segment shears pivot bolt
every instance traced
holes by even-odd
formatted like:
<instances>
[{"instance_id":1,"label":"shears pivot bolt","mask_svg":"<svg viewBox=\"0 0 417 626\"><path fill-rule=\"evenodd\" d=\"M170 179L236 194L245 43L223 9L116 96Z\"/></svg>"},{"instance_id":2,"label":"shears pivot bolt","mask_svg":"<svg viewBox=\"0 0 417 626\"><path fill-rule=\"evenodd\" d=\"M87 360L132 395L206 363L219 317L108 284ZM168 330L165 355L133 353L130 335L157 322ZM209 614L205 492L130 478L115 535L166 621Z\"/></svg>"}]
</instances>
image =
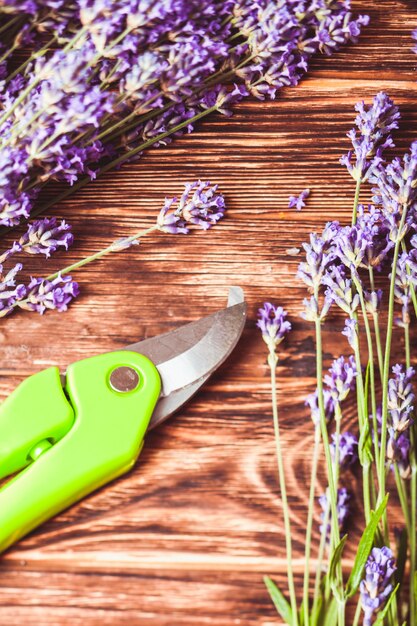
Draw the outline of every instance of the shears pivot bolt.
<instances>
[{"instance_id":1,"label":"shears pivot bolt","mask_svg":"<svg viewBox=\"0 0 417 626\"><path fill-rule=\"evenodd\" d=\"M123 393L129 392L137 388L139 384L140 380L138 372L134 368L126 366L119 366L112 371L110 377L110 384L112 388L116 391Z\"/></svg>"}]
</instances>

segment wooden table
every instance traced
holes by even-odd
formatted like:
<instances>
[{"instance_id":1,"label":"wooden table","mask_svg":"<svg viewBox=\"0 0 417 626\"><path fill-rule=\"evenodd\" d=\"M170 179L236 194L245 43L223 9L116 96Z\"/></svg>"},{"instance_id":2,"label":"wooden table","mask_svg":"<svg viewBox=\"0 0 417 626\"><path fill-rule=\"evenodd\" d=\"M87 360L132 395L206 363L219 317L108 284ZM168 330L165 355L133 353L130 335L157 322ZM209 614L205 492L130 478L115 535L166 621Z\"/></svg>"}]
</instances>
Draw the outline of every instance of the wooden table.
<instances>
[{"instance_id":1,"label":"wooden table","mask_svg":"<svg viewBox=\"0 0 417 626\"><path fill-rule=\"evenodd\" d=\"M215 115L198 126L194 134L152 151L139 162L109 175L57 206L54 212L73 223L76 242L70 253L49 260L47 273L152 223L166 195L178 194L184 182L199 178L218 182L228 201L227 219L211 231L182 236L151 235L141 245L77 272L83 294L66 314L18 314L0 323L1 398L5 397L24 377L52 364L64 368L72 361L174 328L224 306L228 285L242 285L249 303L249 321L239 348L197 396L175 418L150 435L135 470L44 525L4 555L0 571L0 625L72 626L207 625L271 626L280 623L265 590L261 576L271 574L285 586L285 559L282 514L276 472L265 347L255 326L256 308L269 299L288 308L295 329L283 347L279 376L280 407L296 549L295 568L301 575L312 426L302 400L314 388L314 348L312 328L298 317L305 292L294 276L300 259L287 250L301 245L312 229L321 228L326 219L349 220L354 186L337 160L349 148L345 134L353 124L353 104L385 88L401 107L403 119L397 142L399 152L417 137L416 56L412 51L411 30L417 27L417 2L362 0L353 3L355 11L368 12L373 20L356 46L350 46L332 58L317 58L308 77L298 88L285 90L275 102L244 101L230 120ZM337 322L326 334L326 364L348 348L340 339ZM307 208L300 212L287 209L288 196L307 187L313 191ZM32 273L45 272L46 263L33 258ZM321 471L316 492L323 492L326 483Z\"/></svg>"}]
</instances>

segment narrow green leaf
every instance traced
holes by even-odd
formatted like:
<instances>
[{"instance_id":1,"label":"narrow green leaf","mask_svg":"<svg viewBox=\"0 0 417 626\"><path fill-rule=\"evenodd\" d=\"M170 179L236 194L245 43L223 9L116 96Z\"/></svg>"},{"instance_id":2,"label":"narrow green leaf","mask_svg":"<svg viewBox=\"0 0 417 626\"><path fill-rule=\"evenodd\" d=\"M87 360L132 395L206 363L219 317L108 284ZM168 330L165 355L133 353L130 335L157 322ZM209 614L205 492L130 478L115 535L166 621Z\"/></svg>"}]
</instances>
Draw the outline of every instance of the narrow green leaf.
<instances>
[{"instance_id":1,"label":"narrow green leaf","mask_svg":"<svg viewBox=\"0 0 417 626\"><path fill-rule=\"evenodd\" d=\"M342 555L345 545L347 539L347 535L344 535L334 550L331 559L329 567L329 578L331 587L336 598L341 599L343 597L339 588L338 587L337 569L342 557Z\"/></svg>"},{"instance_id":2,"label":"narrow green leaf","mask_svg":"<svg viewBox=\"0 0 417 626\"><path fill-rule=\"evenodd\" d=\"M289 625L293 624L292 611L290 605L282 593L275 584L268 576L264 576L264 582L266 586L272 600L277 611L285 622Z\"/></svg>"},{"instance_id":3,"label":"narrow green leaf","mask_svg":"<svg viewBox=\"0 0 417 626\"><path fill-rule=\"evenodd\" d=\"M347 583L345 592L346 598L352 597L356 592L359 586L364 568L374 543L374 537L380 520L386 508L388 500L388 493L376 511L371 513L371 519L363 533L359 543L353 567L349 579Z\"/></svg>"},{"instance_id":4,"label":"narrow green leaf","mask_svg":"<svg viewBox=\"0 0 417 626\"><path fill-rule=\"evenodd\" d=\"M384 620L388 613L391 604L399 587L399 584L397 584L390 596L383 610L377 614L377 617L373 625L374 626L383 626L383 624Z\"/></svg>"},{"instance_id":5,"label":"narrow green leaf","mask_svg":"<svg viewBox=\"0 0 417 626\"><path fill-rule=\"evenodd\" d=\"M338 608L336 599L333 596L328 604L327 604L325 613L324 618L322 622L320 622L321 626L334 626L338 623L337 611L338 613Z\"/></svg>"},{"instance_id":6,"label":"narrow green leaf","mask_svg":"<svg viewBox=\"0 0 417 626\"><path fill-rule=\"evenodd\" d=\"M312 610L310 614L310 622L311 626L317 626L319 622L319 617L321 613L322 603L323 605L323 599L321 595L317 598L317 600L314 604Z\"/></svg>"}]
</instances>

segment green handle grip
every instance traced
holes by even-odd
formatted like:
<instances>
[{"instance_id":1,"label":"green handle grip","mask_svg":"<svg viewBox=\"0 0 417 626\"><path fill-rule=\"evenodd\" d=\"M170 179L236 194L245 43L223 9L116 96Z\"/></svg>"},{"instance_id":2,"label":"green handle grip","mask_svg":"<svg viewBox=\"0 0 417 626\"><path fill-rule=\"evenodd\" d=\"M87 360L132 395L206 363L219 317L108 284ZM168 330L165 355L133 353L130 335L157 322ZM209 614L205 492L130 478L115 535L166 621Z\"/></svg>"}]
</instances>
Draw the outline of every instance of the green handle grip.
<instances>
[{"instance_id":1,"label":"green handle grip","mask_svg":"<svg viewBox=\"0 0 417 626\"><path fill-rule=\"evenodd\" d=\"M64 394L56 367L26 379L0 408L0 438L5 442L10 434L9 455L9 470L30 464L0 490L0 552L4 550L40 524L109 481L128 471L135 462L143 444L143 439L160 393L160 379L157 369L147 358L134 352L122 351L102 355L74 363L68 368L65 389L69 403ZM138 386L126 392L115 391L110 382L111 372L124 365L138 373ZM36 389L35 404L29 390ZM13 445L19 452L13 457ZM40 438L34 445L35 434ZM0 473L8 468L0 466ZM19 431L22 444L18 445ZM24 433L28 423L32 426Z\"/></svg>"}]
</instances>

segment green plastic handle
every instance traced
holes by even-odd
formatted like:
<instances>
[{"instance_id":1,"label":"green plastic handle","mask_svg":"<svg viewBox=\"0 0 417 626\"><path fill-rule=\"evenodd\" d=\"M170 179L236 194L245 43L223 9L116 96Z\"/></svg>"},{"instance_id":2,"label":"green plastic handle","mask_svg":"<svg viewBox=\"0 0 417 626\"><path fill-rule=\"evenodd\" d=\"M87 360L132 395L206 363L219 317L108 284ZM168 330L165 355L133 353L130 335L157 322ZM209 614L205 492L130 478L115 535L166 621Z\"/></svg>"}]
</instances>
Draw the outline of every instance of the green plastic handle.
<instances>
[{"instance_id":1,"label":"green plastic handle","mask_svg":"<svg viewBox=\"0 0 417 626\"><path fill-rule=\"evenodd\" d=\"M160 379L157 369L147 358L134 352L121 351L102 355L74 363L67 370L65 393L62 389L58 369L51 368L29 378L20 385L0 407L0 460L0 475L5 475L26 467L0 490L0 552L4 550L39 525L104 484L131 469L139 455L150 419L160 394ZM124 365L135 370L139 378L138 386L131 391L121 392L111 388L110 379L111 372Z\"/></svg>"}]
</instances>

